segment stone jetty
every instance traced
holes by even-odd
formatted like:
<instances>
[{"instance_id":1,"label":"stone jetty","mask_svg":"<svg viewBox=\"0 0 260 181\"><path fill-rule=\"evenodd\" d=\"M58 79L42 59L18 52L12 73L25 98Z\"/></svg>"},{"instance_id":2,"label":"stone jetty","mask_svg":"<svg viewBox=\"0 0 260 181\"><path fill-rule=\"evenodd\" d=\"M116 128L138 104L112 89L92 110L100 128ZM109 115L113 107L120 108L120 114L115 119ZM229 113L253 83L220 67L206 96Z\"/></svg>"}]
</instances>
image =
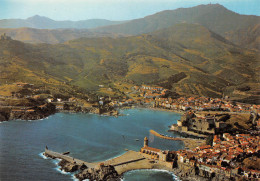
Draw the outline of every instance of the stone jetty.
<instances>
[{"instance_id":1,"label":"stone jetty","mask_svg":"<svg viewBox=\"0 0 260 181\"><path fill-rule=\"evenodd\" d=\"M206 140L200 139L187 138L179 137L173 137L161 134L153 130L150 130L150 133L160 138L165 139L177 141L183 141L184 144L186 148L191 149L193 149L199 146L207 145L206 144Z\"/></svg>"},{"instance_id":2,"label":"stone jetty","mask_svg":"<svg viewBox=\"0 0 260 181\"><path fill-rule=\"evenodd\" d=\"M78 173L74 176L80 180L88 179L91 180L120 180L121 175L126 172L131 170L142 169L164 169L168 170L164 163L159 161L153 161L149 158L140 152L130 150L122 155L103 162L94 162L92 163L77 159L72 157L67 154L60 153L52 151L46 148L44 154L46 156L55 159L57 158L60 159L59 166L61 166L61 169L67 172L73 172L78 171Z\"/></svg>"}]
</instances>

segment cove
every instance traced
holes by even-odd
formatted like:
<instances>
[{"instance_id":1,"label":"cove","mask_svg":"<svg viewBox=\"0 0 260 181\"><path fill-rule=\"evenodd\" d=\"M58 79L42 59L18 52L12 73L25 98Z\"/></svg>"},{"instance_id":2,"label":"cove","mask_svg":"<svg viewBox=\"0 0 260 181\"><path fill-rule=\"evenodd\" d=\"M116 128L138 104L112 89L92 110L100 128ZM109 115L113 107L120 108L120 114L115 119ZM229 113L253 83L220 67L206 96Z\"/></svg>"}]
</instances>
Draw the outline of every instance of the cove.
<instances>
[{"instance_id":1,"label":"cove","mask_svg":"<svg viewBox=\"0 0 260 181\"><path fill-rule=\"evenodd\" d=\"M60 152L70 151L73 157L92 162L106 160L120 155L124 153L126 149L138 151L143 144L143 138L148 135L150 146L162 149L176 150L183 149L184 145L181 141L177 141L165 140L149 135L149 130L152 129L163 134L174 135L174 133L167 133L168 126L177 122L181 115L177 113L144 109L131 109L120 111L126 116L114 117L102 116L91 114L82 114L58 113L43 120L33 121L19 121L21 120L0 123L0 180L72 180L70 175L60 173L55 170L56 166L52 161L42 159L39 155L44 149L47 144L50 149ZM154 174L145 174L145 176L139 173L143 171L138 171L138 173L130 173L130 175L135 175L141 180L145 180L149 179L149 175L158 177L163 179L165 175L167 179L170 173L164 172L150 172ZM129 175L127 172L124 180L128 180ZM170 175L173 181L175 179Z\"/></svg>"}]
</instances>

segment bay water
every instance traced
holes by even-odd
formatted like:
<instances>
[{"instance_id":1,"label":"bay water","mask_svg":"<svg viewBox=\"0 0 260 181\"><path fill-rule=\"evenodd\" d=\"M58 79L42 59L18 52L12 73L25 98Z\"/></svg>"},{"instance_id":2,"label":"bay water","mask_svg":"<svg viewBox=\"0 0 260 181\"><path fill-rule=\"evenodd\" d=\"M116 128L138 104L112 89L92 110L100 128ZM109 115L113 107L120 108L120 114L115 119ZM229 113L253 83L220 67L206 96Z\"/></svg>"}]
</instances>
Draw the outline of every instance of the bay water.
<instances>
[{"instance_id":1,"label":"bay water","mask_svg":"<svg viewBox=\"0 0 260 181\"><path fill-rule=\"evenodd\" d=\"M18 120L0 123L0 180L6 181L13 180L41 180L45 181L68 180L74 179L71 174L60 172L57 168L58 160L47 159L43 159L42 154L47 144L49 149L58 152L63 152L70 151L70 156L90 162L103 161L120 155L126 152L125 149L139 151L143 144L143 140L146 135L149 139L149 146L167 150L176 150L183 149L184 145L181 141L164 140L149 134L151 129L163 134L174 136L174 133L167 132L169 125L177 122L181 115L177 113L162 111L157 111L146 109L130 109L119 111L125 116L114 117L102 116L91 114L83 114L57 113L43 120L31 121L26 121ZM176 180L176 178L172 173L160 170L138 170L125 173L122 179L127 181L136 180Z\"/></svg>"}]
</instances>

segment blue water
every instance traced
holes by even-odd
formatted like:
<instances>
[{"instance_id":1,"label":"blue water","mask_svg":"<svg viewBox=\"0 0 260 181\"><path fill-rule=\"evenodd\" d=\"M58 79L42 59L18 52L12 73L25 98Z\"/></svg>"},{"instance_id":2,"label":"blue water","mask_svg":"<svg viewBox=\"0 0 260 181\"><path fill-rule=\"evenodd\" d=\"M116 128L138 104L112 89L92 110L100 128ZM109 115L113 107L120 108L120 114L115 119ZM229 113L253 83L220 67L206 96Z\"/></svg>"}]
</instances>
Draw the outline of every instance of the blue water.
<instances>
[{"instance_id":1,"label":"blue water","mask_svg":"<svg viewBox=\"0 0 260 181\"><path fill-rule=\"evenodd\" d=\"M155 111L144 109L133 109L120 111L127 116L121 116L117 118L90 114L80 114L58 113L42 120L34 121L15 121L5 122L0 124L0 180L72 180L71 175L61 173L57 171L57 166L54 160L49 159L45 160L40 155L44 150L46 144L50 149L59 152L70 151L72 156L90 162L106 160L124 153L125 149L129 149L138 151L143 144L143 138L148 135L150 146L162 149L174 150L178 150L184 147L183 143L179 141L164 140L149 134L149 130L152 129L161 133L169 135L173 135L173 133L167 133L168 126L176 122L181 116L176 113L159 111ZM134 172L129 172L125 174L124 180L150 180L156 178L160 180L174 180L173 175L167 172L155 171L136 171ZM139 141L134 140L139 139Z\"/></svg>"}]
</instances>

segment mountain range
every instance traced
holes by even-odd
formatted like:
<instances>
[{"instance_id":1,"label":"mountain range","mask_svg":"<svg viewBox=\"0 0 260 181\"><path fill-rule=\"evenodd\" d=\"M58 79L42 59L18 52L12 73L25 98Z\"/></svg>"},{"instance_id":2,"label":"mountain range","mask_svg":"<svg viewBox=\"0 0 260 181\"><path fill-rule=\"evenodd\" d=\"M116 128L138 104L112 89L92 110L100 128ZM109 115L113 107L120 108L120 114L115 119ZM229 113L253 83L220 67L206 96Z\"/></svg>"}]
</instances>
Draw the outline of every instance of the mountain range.
<instances>
[{"instance_id":1,"label":"mountain range","mask_svg":"<svg viewBox=\"0 0 260 181\"><path fill-rule=\"evenodd\" d=\"M115 84L126 83L132 85L150 84L155 85L160 85L182 95L190 96L195 95L214 97L220 97L226 95L239 99L259 100L259 43L259 17L240 15L230 11L219 5L203 5L192 8L161 12L138 20L133 20L122 24L88 30L46 30L42 32L61 31L64 37L64 31L80 31L92 34L92 38L84 37L68 41L57 44L29 44L14 40L1 39L0 44L0 83L20 81L38 84L43 83L54 90L63 91L72 91L75 87L90 91L98 91L100 83L117 91ZM211 22L214 14L215 21ZM232 19L237 23L230 23ZM99 37L99 33L103 34L103 37ZM174 17L180 17L177 21ZM56 38L61 35L55 34ZM245 29L250 33L246 34ZM106 34L114 36L104 36Z\"/></svg>"},{"instance_id":2,"label":"mountain range","mask_svg":"<svg viewBox=\"0 0 260 181\"><path fill-rule=\"evenodd\" d=\"M181 8L174 10L170 10L164 11L139 19L128 21L113 21L96 19L72 22L74 21L55 21L48 18L36 15L25 20L17 19L12 19L0 20L0 34L5 33L14 39L30 43L60 43L82 37L100 37L109 36L113 37L118 36L126 36L135 35L152 32L164 28L170 27L176 24L183 23L199 24L220 35L237 45L247 48L252 48L258 50L260 42L259 36L260 32L260 17L258 16L241 15L227 9L223 6L218 4L213 4L209 5L201 5L190 8Z\"/></svg>"},{"instance_id":3,"label":"mountain range","mask_svg":"<svg viewBox=\"0 0 260 181\"><path fill-rule=\"evenodd\" d=\"M241 15L231 11L227 9L223 6L218 4L213 4L209 5L200 5L195 7L189 8L181 8L174 10L168 10L157 13L156 14L139 19L134 20L121 24L104 27L100 27L95 30L101 32L109 32L126 34L133 35L152 32L160 29L170 27L176 24L183 23L199 24L235 43L241 46L246 45L243 43L247 42L246 46L253 48L260 48L256 46L259 44L259 38L256 37L260 35L260 17L258 16Z\"/></svg>"},{"instance_id":4,"label":"mountain range","mask_svg":"<svg viewBox=\"0 0 260 181\"><path fill-rule=\"evenodd\" d=\"M22 41L28 43L47 43L52 44L63 43L67 41L84 37L89 37L87 38L96 37L117 37L126 36L122 34L117 34L109 33L103 32L105 33L91 31L88 29L40 29L30 28L24 27L26 28L0 28L0 35L5 33L9 36L16 40Z\"/></svg>"},{"instance_id":5,"label":"mountain range","mask_svg":"<svg viewBox=\"0 0 260 181\"><path fill-rule=\"evenodd\" d=\"M102 19L95 19L76 21L56 21L49 18L42 16L36 15L25 19L6 19L0 20L0 28L24 28L24 27L40 29L68 29L66 28L73 29L86 29L98 27L103 26L113 25L122 23L125 21L113 21Z\"/></svg>"}]
</instances>

